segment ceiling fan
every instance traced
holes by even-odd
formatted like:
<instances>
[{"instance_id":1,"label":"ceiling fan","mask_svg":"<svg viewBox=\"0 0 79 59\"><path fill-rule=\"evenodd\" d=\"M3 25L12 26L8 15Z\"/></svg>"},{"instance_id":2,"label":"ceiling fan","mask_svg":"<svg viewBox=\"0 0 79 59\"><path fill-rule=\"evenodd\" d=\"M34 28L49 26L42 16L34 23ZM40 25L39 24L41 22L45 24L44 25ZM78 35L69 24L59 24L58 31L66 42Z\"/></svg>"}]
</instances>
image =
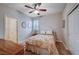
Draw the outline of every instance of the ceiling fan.
<instances>
[{"instance_id":1,"label":"ceiling fan","mask_svg":"<svg viewBox=\"0 0 79 59\"><path fill-rule=\"evenodd\" d=\"M38 15L40 15L39 11L47 12L46 11L48 10L46 9L39 9L39 8L41 5L41 3L37 3L33 4L33 7L26 5L24 6L31 9L34 9L28 13L33 13L34 12Z\"/></svg>"}]
</instances>

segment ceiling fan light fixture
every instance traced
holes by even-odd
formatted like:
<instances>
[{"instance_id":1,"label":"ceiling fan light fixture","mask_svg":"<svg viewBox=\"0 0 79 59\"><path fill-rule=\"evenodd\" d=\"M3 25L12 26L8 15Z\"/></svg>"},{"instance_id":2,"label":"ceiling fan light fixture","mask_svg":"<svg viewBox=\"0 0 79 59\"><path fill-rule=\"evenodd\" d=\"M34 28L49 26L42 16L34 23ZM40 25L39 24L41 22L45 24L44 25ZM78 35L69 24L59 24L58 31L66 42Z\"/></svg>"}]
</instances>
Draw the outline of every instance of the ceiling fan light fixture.
<instances>
[{"instance_id":1,"label":"ceiling fan light fixture","mask_svg":"<svg viewBox=\"0 0 79 59\"><path fill-rule=\"evenodd\" d=\"M40 12L37 10L35 10L34 13L37 14Z\"/></svg>"}]
</instances>

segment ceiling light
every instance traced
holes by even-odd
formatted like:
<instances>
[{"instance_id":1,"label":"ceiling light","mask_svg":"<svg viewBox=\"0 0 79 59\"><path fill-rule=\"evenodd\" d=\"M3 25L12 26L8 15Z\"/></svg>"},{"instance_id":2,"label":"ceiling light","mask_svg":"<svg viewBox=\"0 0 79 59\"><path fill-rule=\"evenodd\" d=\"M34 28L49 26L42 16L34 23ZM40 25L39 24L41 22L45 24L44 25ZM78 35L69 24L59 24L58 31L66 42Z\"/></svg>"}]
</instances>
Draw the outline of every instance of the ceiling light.
<instances>
[{"instance_id":1,"label":"ceiling light","mask_svg":"<svg viewBox=\"0 0 79 59\"><path fill-rule=\"evenodd\" d=\"M40 12L36 10L35 9L34 13L37 14Z\"/></svg>"}]
</instances>

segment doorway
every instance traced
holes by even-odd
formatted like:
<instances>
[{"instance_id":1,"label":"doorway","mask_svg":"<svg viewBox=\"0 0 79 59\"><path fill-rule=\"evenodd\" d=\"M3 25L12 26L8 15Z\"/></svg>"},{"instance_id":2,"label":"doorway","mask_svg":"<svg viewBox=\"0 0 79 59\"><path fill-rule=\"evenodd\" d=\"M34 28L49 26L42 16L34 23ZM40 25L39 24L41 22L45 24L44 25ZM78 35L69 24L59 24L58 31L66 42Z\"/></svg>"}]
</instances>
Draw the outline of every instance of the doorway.
<instances>
[{"instance_id":1,"label":"doorway","mask_svg":"<svg viewBox=\"0 0 79 59\"><path fill-rule=\"evenodd\" d=\"M9 40L14 42L17 43L18 43L18 20L15 18L6 16L5 19L5 40Z\"/></svg>"}]
</instances>

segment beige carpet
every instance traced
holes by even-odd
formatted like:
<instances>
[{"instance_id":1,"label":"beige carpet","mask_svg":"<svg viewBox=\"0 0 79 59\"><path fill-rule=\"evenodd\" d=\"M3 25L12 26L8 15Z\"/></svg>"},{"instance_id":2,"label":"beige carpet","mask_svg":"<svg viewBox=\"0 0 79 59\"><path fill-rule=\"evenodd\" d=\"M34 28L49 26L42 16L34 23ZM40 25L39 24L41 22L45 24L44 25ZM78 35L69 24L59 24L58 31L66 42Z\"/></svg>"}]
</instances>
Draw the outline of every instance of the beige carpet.
<instances>
[{"instance_id":1,"label":"beige carpet","mask_svg":"<svg viewBox=\"0 0 79 59\"><path fill-rule=\"evenodd\" d=\"M67 49L65 47L63 43L62 42L58 42L57 40L56 45L56 46L58 50L60 55L71 55L71 52Z\"/></svg>"}]
</instances>

